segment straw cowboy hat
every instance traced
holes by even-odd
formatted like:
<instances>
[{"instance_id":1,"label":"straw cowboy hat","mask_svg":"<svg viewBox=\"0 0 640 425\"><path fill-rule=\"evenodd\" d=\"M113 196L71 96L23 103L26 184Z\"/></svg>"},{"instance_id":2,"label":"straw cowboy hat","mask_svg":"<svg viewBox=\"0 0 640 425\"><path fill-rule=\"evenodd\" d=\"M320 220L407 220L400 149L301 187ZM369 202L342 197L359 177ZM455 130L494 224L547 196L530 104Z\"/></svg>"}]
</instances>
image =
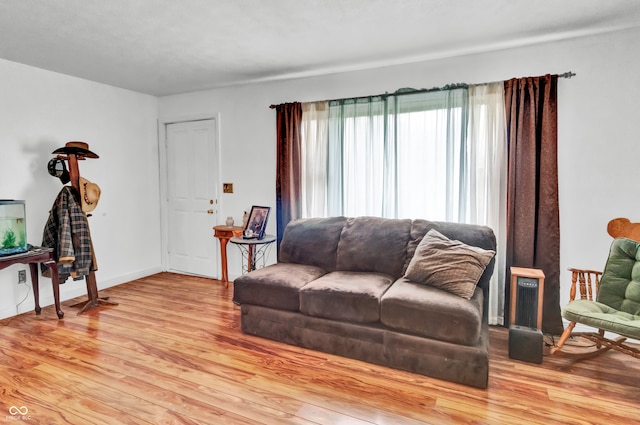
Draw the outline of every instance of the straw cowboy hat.
<instances>
[{"instance_id":1,"label":"straw cowboy hat","mask_svg":"<svg viewBox=\"0 0 640 425\"><path fill-rule=\"evenodd\" d=\"M93 211L96 207L98 203L100 197L101 191L98 185L89 181L81 176L79 180L81 203L81 207L83 212L89 212Z\"/></svg>"}]
</instances>

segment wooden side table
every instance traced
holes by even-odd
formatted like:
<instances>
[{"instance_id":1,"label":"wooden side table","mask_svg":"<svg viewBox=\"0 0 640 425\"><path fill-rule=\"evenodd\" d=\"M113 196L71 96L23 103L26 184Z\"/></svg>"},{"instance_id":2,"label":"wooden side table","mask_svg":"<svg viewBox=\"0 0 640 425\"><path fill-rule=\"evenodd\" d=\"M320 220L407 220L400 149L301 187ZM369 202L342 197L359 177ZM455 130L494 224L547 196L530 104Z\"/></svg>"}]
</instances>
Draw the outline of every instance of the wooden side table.
<instances>
[{"instance_id":1,"label":"wooden side table","mask_svg":"<svg viewBox=\"0 0 640 425\"><path fill-rule=\"evenodd\" d=\"M228 277L227 258L227 254L226 247L229 240L234 236L234 232L242 232L243 228L238 226L233 226L219 225L213 227L214 233L214 237L218 238L220 242L221 259L222 275L222 280L225 284L225 288L228 287L229 280Z\"/></svg>"},{"instance_id":2,"label":"wooden side table","mask_svg":"<svg viewBox=\"0 0 640 425\"><path fill-rule=\"evenodd\" d=\"M49 248L36 247L24 253L8 256L0 257L0 270L5 268L14 264L28 264L30 268L31 280L32 280L35 303L35 312L38 316L41 312L41 308L39 304L39 274L38 265L42 262L51 272L51 282L52 280L55 307L58 318L62 319L64 315L60 307L59 288L58 267L53 254L53 249Z\"/></svg>"}]
</instances>

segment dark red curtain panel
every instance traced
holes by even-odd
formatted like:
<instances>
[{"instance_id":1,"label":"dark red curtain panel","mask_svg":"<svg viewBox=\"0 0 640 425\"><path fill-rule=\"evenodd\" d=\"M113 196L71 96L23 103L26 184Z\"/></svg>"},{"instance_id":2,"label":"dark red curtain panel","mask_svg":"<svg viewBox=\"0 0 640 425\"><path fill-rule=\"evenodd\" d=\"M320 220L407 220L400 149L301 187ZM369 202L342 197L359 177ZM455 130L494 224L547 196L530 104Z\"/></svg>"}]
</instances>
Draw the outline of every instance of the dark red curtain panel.
<instances>
[{"instance_id":1,"label":"dark red curtain panel","mask_svg":"<svg viewBox=\"0 0 640 425\"><path fill-rule=\"evenodd\" d=\"M301 102L280 104L275 107L277 114L276 120L277 124L276 136L277 140L276 200L277 238L278 253L285 227L292 220L301 217L301 206L300 202L301 194L301 130L302 111Z\"/></svg>"},{"instance_id":2,"label":"dark red curtain panel","mask_svg":"<svg viewBox=\"0 0 640 425\"><path fill-rule=\"evenodd\" d=\"M505 82L505 103L507 126L508 160L507 217L507 281L505 287L505 317L509 318L510 296L511 292L509 271L511 266L542 269L545 275L542 332L558 336L563 330L559 299L560 288L559 253L560 240L559 225L557 147L557 75L513 79Z\"/></svg>"}]
</instances>

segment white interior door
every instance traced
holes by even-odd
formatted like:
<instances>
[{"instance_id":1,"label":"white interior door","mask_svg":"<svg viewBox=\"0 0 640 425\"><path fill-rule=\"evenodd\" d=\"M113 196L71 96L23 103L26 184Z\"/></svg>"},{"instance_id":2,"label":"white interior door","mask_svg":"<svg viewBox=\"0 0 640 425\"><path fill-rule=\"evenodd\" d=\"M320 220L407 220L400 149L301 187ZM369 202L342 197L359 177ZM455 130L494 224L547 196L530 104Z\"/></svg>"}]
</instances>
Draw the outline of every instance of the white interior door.
<instances>
[{"instance_id":1,"label":"white interior door","mask_svg":"<svg viewBox=\"0 0 640 425\"><path fill-rule=\"evenodd\" d=\"M214 225L217 206L216 196L218 163L216 120L210 119L169 124L166 125L167 159L168 263L168 269L173 271L212 277L216 277L218 263L212 229Z\"/></svg>"}]
</instances>

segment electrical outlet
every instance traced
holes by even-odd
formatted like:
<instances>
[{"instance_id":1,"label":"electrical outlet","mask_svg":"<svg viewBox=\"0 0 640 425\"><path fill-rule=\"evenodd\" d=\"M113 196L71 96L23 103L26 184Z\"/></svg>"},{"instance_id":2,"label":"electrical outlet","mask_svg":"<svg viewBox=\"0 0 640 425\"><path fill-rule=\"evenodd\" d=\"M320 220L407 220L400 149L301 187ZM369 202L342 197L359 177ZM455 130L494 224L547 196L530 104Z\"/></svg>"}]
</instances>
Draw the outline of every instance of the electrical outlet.
<instances>
[{"instance_id":1,"label":"electrical outlet","mask_svg":"<svg viewBox=\"0 0 640 425\"><path fill-rule=\"evenodd\" d=\"M25 283L27 278L26 275L26 270L19 270L18 273L18 284Z\"/></svg>"}]
</instances>

